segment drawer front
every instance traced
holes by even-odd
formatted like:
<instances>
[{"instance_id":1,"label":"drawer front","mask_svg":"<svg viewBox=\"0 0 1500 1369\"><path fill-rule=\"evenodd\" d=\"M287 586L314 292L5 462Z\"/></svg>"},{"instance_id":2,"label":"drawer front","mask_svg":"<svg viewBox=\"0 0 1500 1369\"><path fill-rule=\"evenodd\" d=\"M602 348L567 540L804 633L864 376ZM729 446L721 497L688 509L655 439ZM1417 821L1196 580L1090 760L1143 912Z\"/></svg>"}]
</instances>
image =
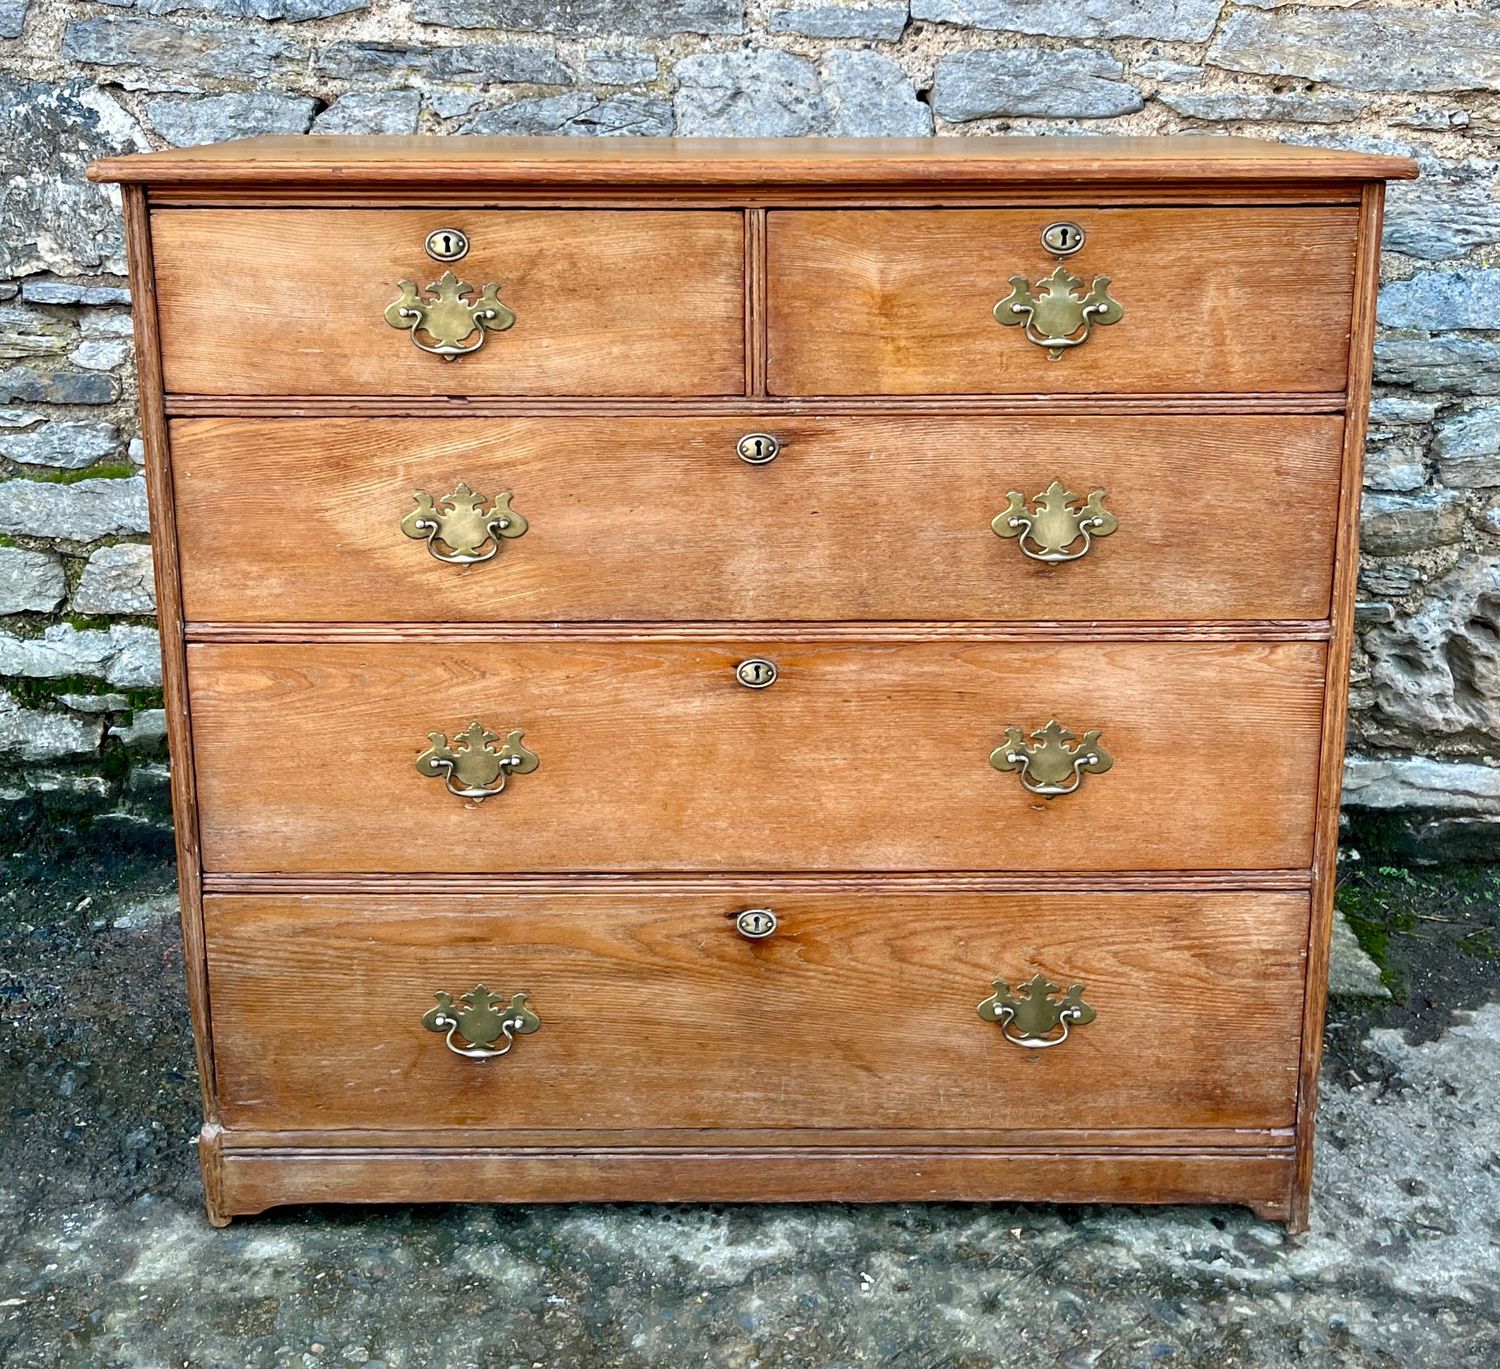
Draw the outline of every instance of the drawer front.
<instances>
[{"instance_id":1,"label":"drawer front","mask_svg":"<svg viewBox=\"0 0 1500 1369\"><path fill-rule=\"evenodd\" d=\"M1338 392L1345 387L1358 211L1352 206L1292 208L781 211L768 215L770 390L774 394L989 393ZM1087 339L1060 352L1041 344L1067 325L1082 333L1070 303L1090 304L1096 278L1107 278L1107 295L1124 311L1117 321L1089 326ZM1040 230L1057 220L1077 222L1086 232L1085 246L1064 262L1077 288L1039 286L1059 265L1040 245ZM999 325L994 307L1012 296L1012 277L1023 277L1037 306L1031 324Z\"/></svg>"},{"instance_id":2,"label":"drawer front","mask_svg":"<svg viewBox=\"0 0 1500 1369\"><path fill-rule=\"evenodd\" d=\"M778 641L464 644L449 640L392 644L193 645L188 655L204 867L212 871L894 870L1300 868L1310 862L1324 663L1322 644L1106 644L918 643L851 645ZM1094 728L1113 768L1048 776L1048 763L1084 743L1030 739L1053 718L1080 738ZM991 764L1013 726L1037 753L1024 773ZM781 676L767 689L737 684L737 663L757 656L775 661ZM501 771L496 755L513 729L523 732L513 758L539 757L535 772ZM1023 786L1078 779L1076 792L1049 800ZM498 772L510 776L503 792L475 801L446 791L494 788ZM496 740L459 739L476 722Z\"/></svg>"},{"instance_id":3,"label":"drawer front","mask_svg":"<svg viewBox=\"0 0 1500 1369\"><path fill-rule=\"evenodd\" d=\"M438 210L161 210L152 215L165 387L169 392L207 394L424 395L721 395L744 391L743 228L740 214L728 211L456 211ZM450 268L425 253L427 235L444 227L463 231L472 246L451 270L480 293L492 281L515 323L504 331L486 330L477 350L448 362L415 346L413 334L386 321L405 279L424 289ZM478 293L426 316L425 344L438 347L465 327L451 311L478 302ZM430 291L418 303L437 303Z\"/></svg>"},{"instance_id":4,"label":"drawer front","mask_svg":"<svg viewBox=\"0 0 1500 1369\"><path fill-rule=\"evenodd\" d=\"M171 426L185 615L197 621L1120 620L1320 618L1328 613L1342 422L1334 417L775 418L423 420L187 420ZM766 430L783 445L769 463L751 466L735 454L741 437ZM505 492L526 523L523 535L504 538L484 522ZM1034 525L1020 536L996 536L1014 489ZM1093 491L1117 526L1104 537L1088 532ZM403 530L422 492L444 519ZM1047 514L1042 497L1055 480L1078 496ZM482 498L480 515L451 498L462 483ZM1259 517L1263 508L1296 510L1296 517ZM449 526L458 549L436 536Z\"/></svg>"},{"instance_id":5,"label":"drawer front","mask_svg":"<svg viewBox=\"0 0 1500 1369\"><path fill-rule=\"evenodd\" d=\"M1296 894L782 894L769 887L764 898L781 923L771 938L751 943L734 931L744 896L653 892L434 898L213 896L205 900L215 1059L223 1120L228 1127L301 1128L877 1128L995 1133L1013 1129L1280 1127L1293 1122L1308 905ZM461 1058L423 1021L443 991L467 1017L462 996L482 984L503 1001L523 992L535 1023L501 1058ZM1013 1002L1038 972L1060 990L1040 997L1033 1041L1062 1035L1050 1012L1076 983L1093 1020L1067 1024L1067 1039L1048 1047L1015 1045L1022 1022L988 1020L977 1009L1001 980ZM457 1049L504 1047L506 1036L483 1024L452 1036Z\"/></svg>"}]
</instances>

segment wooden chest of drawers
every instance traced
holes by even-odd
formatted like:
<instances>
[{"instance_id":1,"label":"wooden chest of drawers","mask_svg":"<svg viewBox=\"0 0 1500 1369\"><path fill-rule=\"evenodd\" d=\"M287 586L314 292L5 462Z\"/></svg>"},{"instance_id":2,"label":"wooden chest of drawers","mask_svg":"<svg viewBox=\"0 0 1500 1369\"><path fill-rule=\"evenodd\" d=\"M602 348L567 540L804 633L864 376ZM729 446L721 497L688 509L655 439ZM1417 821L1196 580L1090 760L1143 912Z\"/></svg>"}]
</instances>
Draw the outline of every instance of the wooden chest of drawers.
<instances>
[{"instance_id":1,"label":"wooden chest of drawers","mask_svg":"<svg viewBox=\"0 0 1500 1369\"><path fill-rule=\"evenodd\" d=\"M1400 160L1216 139L1079 139L776 143L266 139L103 162L92 174L125 183L174 768L186 955L206 1114L200 1147L212 1220L297 1201L952 1199L1234 1201L1297 1225L1306 1215L1331 899L1359 486L1383 180L1412 171Z\"/></svg>"}]
</instances>

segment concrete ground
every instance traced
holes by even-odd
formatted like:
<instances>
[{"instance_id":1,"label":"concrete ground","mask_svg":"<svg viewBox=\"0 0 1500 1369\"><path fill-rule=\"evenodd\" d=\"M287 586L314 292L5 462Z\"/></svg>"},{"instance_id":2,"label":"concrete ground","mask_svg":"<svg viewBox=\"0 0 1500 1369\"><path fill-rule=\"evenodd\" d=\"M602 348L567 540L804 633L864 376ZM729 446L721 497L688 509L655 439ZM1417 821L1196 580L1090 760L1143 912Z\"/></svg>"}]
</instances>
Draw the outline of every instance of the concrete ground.
<instances>
[{"instance_id":1,"label":"concrete ground","mask_svg":"<svg viewBox=\"0 0 1500 1369\"><path fill-rule=\"evenodd\" d=\"M1355 859L1346 864L1340 984L1365 996L1336 998L1330 1024L1312 1231L1297 1239L1236 1209L973 1206L410 1208L281 1210L214 1232L203 1219L193 1152L197 1099L182 994L171 868L165 853L93 856L29 850L10 859L0 912L0 1364L31 1366L513 1366L1066 1366L1497 1365L1500 1350L1500 869L1417 871Z\"/></svg>"}]
</instances>

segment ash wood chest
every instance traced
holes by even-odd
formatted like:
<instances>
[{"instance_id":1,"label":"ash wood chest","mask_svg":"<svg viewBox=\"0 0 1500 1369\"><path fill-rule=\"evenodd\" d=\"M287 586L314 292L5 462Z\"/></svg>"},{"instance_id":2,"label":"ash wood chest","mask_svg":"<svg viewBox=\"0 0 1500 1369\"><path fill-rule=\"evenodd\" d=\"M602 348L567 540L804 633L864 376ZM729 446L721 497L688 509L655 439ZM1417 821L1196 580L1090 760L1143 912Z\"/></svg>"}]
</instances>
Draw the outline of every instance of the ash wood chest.
<instances>
[{"instance_id":1,"label":"ash wood chest","mask_svg":"<svg viewBox=\"0 0 1500 1369\"><path fill-rule=\"evenodd\" d=\"M259 140L101 162L93 176L124 183L169 707L187 969L206 1113L200 1148L211 1220L299 1201L1040 1199L1242 1203L1295 1225L1305 1222L1331 904L1359 487L1383 181L1413 171L1403 160L1222 139L753 142L312 139Z\"/></svg>"}]
</instances>

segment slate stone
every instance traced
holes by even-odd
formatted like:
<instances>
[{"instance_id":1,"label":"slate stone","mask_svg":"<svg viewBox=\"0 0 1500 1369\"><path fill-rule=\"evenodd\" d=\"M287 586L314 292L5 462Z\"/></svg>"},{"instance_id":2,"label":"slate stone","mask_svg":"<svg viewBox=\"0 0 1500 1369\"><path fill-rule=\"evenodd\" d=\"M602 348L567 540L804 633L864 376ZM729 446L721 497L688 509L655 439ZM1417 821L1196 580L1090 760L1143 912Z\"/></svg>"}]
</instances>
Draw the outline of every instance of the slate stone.
<instances>
[{"instance_id":1,"label":"slate stone","mask_svg":"<svg viewBox=\"0 0 1500 1369\"><path fill-rule=\"evenodd\" d=\"M655 79L659 70L659 61L655 55L645 51L629 49L596 49L585 54L583 66L583 79L596 84L623 86L643 84Z\"/></svg>"},{"instance_id":2,"label":"slate stone","mask_svg":"<svg viewBox=\"0 0 1500 1369\"><path fill-rule=\"evenodd\" d=\"M1407 387L1420 392L1444 391L1477 395L1500 394L1500 343L1487 338L1451 333L1416 337L1388 337L1378 339L1375 350L1375 376L1379 383Z\"/></svg>"},{"instance_id":3,"label":"slate stone","mask_svg":"<svg viewBox=\"0 0 1500 1369\"><path fill-rule=\"evenodd\" d=\"M59 702L72 710L89 714L96 714L123 711L130 707L128 695L116 693L85 694L77 693L62 693L57 696Z\"/></svg>"},{"instance_id":4,"label":"slate stone","mask_svg":"<svg viewBox=\"0 0 1500 1369\"><path fill-rule=\"evenodd\" d=\"M1344 775L1344 803L1350 807L1385 809L1416 808L1473 813L1500 812L1500 767L1467 762L1423 757L1375 758L1355 755L1346 760Z\"/></svg>"},{"instance_id":5,"label":"slate stone","mask_svg":"<svg viewBox=\"0 0 1500 1369\"><path fill-rule=\"evenodd\" d=\"M250 92L186 98L160 98L146 101L146 118L159 134L174 146L193 146L261 135L299 135L309 131L316 106L311 98L278 94Z\"/></svg>"},{"instance_id":6,"label":"slate stone","mask_svg":"<svg viewBox=\"0 0 1500 1369\"><path fill-rule=\"evenodd\" d=\"M0 403L13 402L96 405L112 403L120 397L120 384L114 377L94 372L34 369L21 367L0 370Z\"/></svg>"},{"instance_id":7,"label":"slate stone","mask_svg":"<svg viewBox=\"0 0 1500 1369\"><path fill-rule=\"evenodd\" d=\"M113 625L107 629L79 629L64 623L49 626L41 636L24 638L0 631L0 676L55 679L77 676L97 678L119 689L155 688L161 685L160 639L155 628L131 625Z\"/></svg>"},{"instance_id":8,"label":"slate stone","mask_svg":"<svg viewBox=\"0 0 1500 1369\"><path fill-rule=\"evenodd\" d=\"M1333 920L1328 969L1328 990L1331 996L1342 997L1392 998L1391 991L1383 982L1378 964L1363 950L1351 926L1342 914L1336 914Z\"/></svg>"},{"instance_id":9,"label":"slate stone","mask_svg":"<svg viewBox=\"0 0 1500 1369\"><path fill-rule=\"evenodd\" d=\"M1420 171L1418 180L1392 183L1387 187L1387 203L1383 246L1388 250L1430 260L1457 258L1500 242L1500 161L1473 158L1455 161L1427 156L1418 158Z\"/></svg>"},{"instance_id":10,"label":"slate stone","mask_svg":"<svg viewBox=\"0 0 1500 1369\"><path fill-rule=\"evenodd\" d=\"M111 423L95 420L56 420L39 423L23 431L13 432L0 431L0 456L29 465L39 465L67 469L81 469L122 451L122 440L118 429Z\"/></svg>"},{"instance_id":11,"label":"slate stone","mask_svg":"<svg viewBox=\"0 0 1500 1369\"><path fill-rule=\"evenodd\" d=\"M1203 74L1202 66L1161 58L1151 58L1133 63L1131 69L1132 74L1165 83L1178 83L1201 78Z\"/></svg>"},{"instance_id":12,"label":"slate stone","mask_svg":"<svg viewBox=\"0 0 1500 1369\"><path fill-rule=\"evenodd\" d=\"M1500 268L1476 269L1452 272L1421 272L1406 280L1392 282L1381 288L1377 311L1378 321L1385 326L1434 332L1453 330L1500 330Z\"/></svg>"},{"instance_id":13,"label":"slate stone","mask_svg":"<svg viewBox=\"0 0 1500 1369\"><path fill-rule=\"evenodd\" d=\"M120 543L98 549L91 554L71 599L71 609L80 614L155 614L152 549L148 544Z\"/></svg>"},{"instance_id":14,"label":"slate stone","mask_svg":"<svg viewBox=\"0 0 1500 1369\"><path fill-rule=\"evenodd\" d=\"M0 546L0 615L27 612L51 612L62 602L65 592L65 580L61 559L53 553L14 547Z\"/></svg>"},{"instance_id":15,"label":"slate stone","mask_svg":"<svg viewBox=\"0 0 1500 1369\"><path fill-rule=\"evenodd\" d=\"M161 750L166 740L166 714L164 709L136 709L133 714L130 722L112 725L107 735L117 738L129 751L147 753Z\"/></svg>"},{"instance_id":16,"label":"slate stone","mask_svg":"<svg viewBox=\"0 0 1500 1369\"><path fill-rule=\"evenodd\" d=\"M28 83L0 71L0 122L6 130L0 141L0 277L24 277L43 272L73 275L103 272L124 274L123 235L114 189L86 182L85 169L94 158L150 148L138 124L106 93L84 79Z\"/></svg>"},{"instance_id":17,"label":"slate stone","mask_svg":"<svg viewBox=\"0 0 1500 1369\"><path fill-rule=\"evenodd\" d=\"M18 38L22 32L30 0L0 0L0 38Z\"/></svg>"},{"instance_id":18,"label":"slate stone","mask_svg":"<svg viewBox=\"0 0 1500 1369\"><path fill-rule=\"evenodd\" d=\"M1367 489L1389 492L1408 492L1421 488L1426 482L1426 470L1421 446L1412 443L1388 442L1371 448L1366 454L1364 483Z\"/></svg>"},{"instance_id":19,"label":"slate stone","mask_svg":"<svg viewBox=\"0 0 1500 1369\"><path fill-rule=\"evenodd\" d=\"M1360 116L1367 106L1367 101L1353 96L1317 97L1294 94L1266 94L1236 91L1214 92L1190 92L1166 91L1156 95L1159 102L1184 117L1216 123L1239 121L1266 122L1337 123L1352 121Z\"/></svg>"},{"instance_id":20,"label":"slate stone","mask_svg":"<svg viewBox=\"0 0 1500 1369\"><path fill-rule=\"evenodd\" d=\"M569 84L573 75L550 48L533 43L460 45L451 47L366 41L344 41L330 44L319 52L313 66L320 72L343 79L363 80L399 77L491 83Z\"/></svg>"},{"instance_id":21,"label":"slate stone","mask_svg":"<svg viewBox=\"0 0 1500 1369\"><path fill-rule=\"evenodd\" d=\"M351 134L380 135L410 135L416 133L421 101L420 93L413 90L400 91L354 91L339 97L314 119L311 132L318 135Z\"/></svg>"},{"instance_id":22,"label":"slate stone","mask_svg":"<svg viewBox=\"0 0 1500 1369\"><path fill-rule=\"evenodd\" d=\"M1442 462L1456 459L1495 458L1500 465L1500 406L1484 405L1447 416L1436 425L1432 445L1433 454Z\"/></svg>"},{"instance_id":23,"label":"slate stone","mask_svg":"<svg viewBox=\"0 0 1500 1369\"><path fill-rule=\"evenodd\" d=\"M1449 491L1434 491L1423 495L1406 495L1366 492L1362 500L1360 534L1361 548L1370 555L1397 555L1461 541L1466 515L1465 504L1461 497Z\"/></svg>"},{"instance_id":24,"label":"slate stone","mask_svg":"<svg viewBox=\"0 0 1500 1369\"><path fill-rule=\"evenodd\" d=\"M908 4L824 4L771 11L769 28L772 33L791 33L822 38L841 39L860 38L892 42L900 38L908 23Z\"/></svg>"},{"instance_id":25,"label":"slate stone","mask_svg":"<svg viewBox=\"0 0 1500 1369\"><path fill-rule=\"evenodd\" d=\"M62 712L26 709L7 694L0 691L0 756L11 761L28 762L49 761L98 753L104 725L96 719L81 719Z\"/></svg>"},{"instance_id":26,"label":"slate stone","mask_svg":"<svg viewBox=\"0 0 1500 1369\"><path fill-rule=\"evenodd\" d=\"M482 112L458 131L464 134L489 135L634 136L668 136L672 130L671 106L664 100L635 94L621 94L602 98L589 92L577 91L554 96L518 100L504 106Z\"/></svg>"},{"instance_id":27,"label":"slate stone","mask_svg":"<svg viewBox=\"0 0 1500 1369\"><path fill-rule=\"evenodd\" d=\"M1435 418L1438 406L1435 402L1398 395L1374 396L1369 407L1369 421L1372 426L1426 424Z\"/></svg>"},{"instance_id":28,"label":"slate stone","mask_svg":"<svg viewBox=\"0 0 1500 1369\"><path fill-rule=\"evenodd\" d=\"M971 51L945 55L938 60L931 100L936 113L952 123L996 116L1045 116L1069 118L1101 118L1138 111L1143 103L1139 89L1121 78L1124 69L1110 54L1097 49L1073 48L1054 51L1038 48L1020 48L1001 51Z\"/></svg>"},{"instance_id":29,"label":"slate stone","mask_svg":"<svg viewBox=\"0 0 1500 1369\"><path fill-rule=\"evenodd\" d=\"M1201 42L1211 36L1223 6L1222 0L1089 0L1085 3L1072 0L911 0L911 18L982 29L1061 37L1139 37Z\"/></svg>"},{"instance_id":30,"label":"slate stone","mask_svg":"<svg viewBox=\"0 0 1500 1369\"><path fill-rule=\"evenodd\" d=\"M1233 70L1336 84L1359 90L1404 92L1500 90L1500 13L1492 9L1456 11L1439 7L1401 8L1377 4L1356 10L1288 8L1269 13L1233 9L1220 26L1206 57L1208 64Z\"/></svg>"},{"instance_id":31,"label":"slate stone","mask_svg":"<svg viewBox=\"0 0 1500 1369\"><path fill-rule=\"evenodd\" d=\"M57 359L69 353L78 333L75 321L21 305L0 304L0 360Z\"/></svg>"},{"instance_id":32,"label":"slate stone","mask_svg":"<svg viewBox=\"0 0 1500 1369\"><path fill-rule=\"evenodd\" d=\"M138 475L121 478L87 479L69 485L17 479L0 482L0 532L86 543L102 537L146 533L149 529L144 477Z\"/></svg>"},{"instance_id":33,"label":"slate stone","mask_svg":"<svg viewBox=\"0 0 1500 1369\"><path fill-rule=\"evenodd\" d=\"M1368 689L1381 725L1392 726L1413 737L1456 736L1483 743L1491 754L1500 754L1500 556L1470 555L1426 588L1420 608L1390 625L1373 629L1363 635L1362 644L1370 661Z\"/></svg>"},{"instance_id":34,"label":"slate stone","mask_svg":"<svg viewBox=\"0 0 1500 1369\"><path fill-rule=\"evenodd\" d=\"M98 0L103 4L156 16L186 12L215 15L237 20L252 19L298 22L330 17L369 8L370 0Z\"/></svg>"},{"instance_id":35,"label":"slate stone","mask_svg":"<svg viewBox=\"0 0 1500 1369\"><path fill-rule=\"evenodd\" d=\"M20 288L21 298L27 302L46 305L86 305L91 306L130 305L131 298L128 288L117 286L108 286L54 279L23 281Z\"/></svg>"},{"instance_id":36,"label":"slate stone","mask_svg":"<svg viewBox=\"0 0 1500 1369\"><path fill-rule=\"evenodd\" d=\"M157 75L199 77L265 78L302 62L308 54L300 45L271 33L239 25L180 25L145 17L111 15L69 22L64 32L61 49L63 57L90 65L138 67Z\"/></svg>"},{"instance_id":37,"label":"slate stone","mask_svg":"<svg viewBox=\"0 0 1500 1369\"><path fill-rule=\"evenodd\" d=\"M932 109L917 99L913 83L896 61L876 52L835 50L827 54L820 69L827 110L826 122L817 131L832 136L864 137L873 136L929 136L933 130Z\"/></svg>"},{"instance_id":38,"label":"slate stone","mask_svg":"<svg viewBox=\"0 0 1500 1369\"><path fill-rule=\"evenodd\" d=\"M132 347L127 340L120 338L90 338L84 340L70 352L68 359L75 366L94 371L112 371L121 367L130 358Z\"/></svg>"},{"instance_id":39,"label":"slate stone","mask_svg":"<svg viewBox=\"0 0 1500 1369\"><path fill-rule=\"evenodd\" d=\"M744 0L413 0L412 17L417 22L467 29L502 29L586 36L615 33L657 36L685 33L705 35L740 33L744 24Z\"/></svg>"},{"instance_id":40,"label":"slate stone","mask_svg":"<svg viewBox=\"0 0 1500 1369\"><path fill-rule=\"evenodd\" d=\"M680 86L674 99L677 133L683 136L737 136L770 137L808 135L821 128L829 116L818 75L811 61L773 48L751 48L719 53L699 53L679 61L674 71Z\"/></svg>"}]
</instances>

